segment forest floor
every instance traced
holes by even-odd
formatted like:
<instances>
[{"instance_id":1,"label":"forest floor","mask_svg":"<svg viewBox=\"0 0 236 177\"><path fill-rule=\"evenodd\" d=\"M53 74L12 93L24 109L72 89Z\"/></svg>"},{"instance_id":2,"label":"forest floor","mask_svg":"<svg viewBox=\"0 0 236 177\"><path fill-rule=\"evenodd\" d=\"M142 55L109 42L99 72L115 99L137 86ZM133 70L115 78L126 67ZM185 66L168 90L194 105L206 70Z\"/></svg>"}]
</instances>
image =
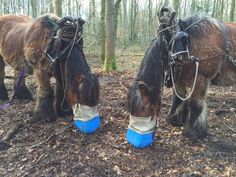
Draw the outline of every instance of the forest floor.
<instances>
[{"instance_id":1,"label":"forest floor","mask_svg":"<svg viewBox=\"0 0 236 177\"><path fill-rule=\"evenodd\" d=\"M9 176L7 177L20 176L24 177L33 176L78 176L85 177L128 176L132 177L139 176L163 176L198 177L202 176L223 177L236 176L236 87L219 87L211 86L209 90L208 100L209 136L201 142L195 143L191 142L182 135L182 128L175 128L165 122L171 103L172 90L165 89L163 97L163 104L160 116L160 125L155 135L155 141L150 147L143 149L137 149L128 144L125 138L126 131L129 121L129 115L126 109L126 103L127 89L123 83L131 83L136 73L143 55L131 55L129 56L121 56L118 61L119 71L106 73L100 72L98 58L90 58L88 59L93 71L99 75L100 85L100 98L99 110L101 117L101 128L89 136L77 131L69 118L58 118L56 122L50 123L33 123L31 122L35 101L21 101L15 100L10 109L0 112L0 138L3 138L15 125L20 125L19 129L9 141L9 145L8 149L0 151L0 176ZM36 94L36 84L33 76L28 76L27 82L32 93ZM9 77L5 82L11 96L13 93L13 80ZM7 76L12 75L12 70L7 67Z\"/></svg>"}]
</instances>

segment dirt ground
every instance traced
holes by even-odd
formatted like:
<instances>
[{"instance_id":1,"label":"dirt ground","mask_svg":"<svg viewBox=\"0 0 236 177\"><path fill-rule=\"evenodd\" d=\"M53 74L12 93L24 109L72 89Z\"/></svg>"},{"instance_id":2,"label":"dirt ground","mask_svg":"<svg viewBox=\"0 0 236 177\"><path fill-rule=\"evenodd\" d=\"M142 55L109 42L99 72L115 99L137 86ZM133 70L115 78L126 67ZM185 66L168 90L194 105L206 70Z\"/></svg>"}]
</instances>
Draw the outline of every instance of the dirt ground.
<instances>
[{"instance_id":1,"label":"dirt ground","mask_svg":"<svg viewBox=\"0 0 236 177\"><path fill-rule=\"evenodd\" d=\"M194 144L182 136L182 129L173 127L165 122L169 110L171 105L171 90L165 90L163 97L163 105L160 117L160 126L157 131L155 137L155 142L149 147L145 149L136 149L126 142L125 136L129 120L129 115L126 109L126 99L127 89L123 83L130 83L135 75L142 56L138 56L132 55L132 61L126 56L121 56L118 63L120 69L116 72L104 73L100 71L97 58L89 58L88 60L92 68L99 76L101 97L99 107L102 125L100 129L91 135L86 135L76 131L70 118L58 118L56 122L50 123L33 123L31 122L35 101L21 101L15 100L10 109L0 112L0 137L1 139L16 125L20 127L6 146L11 145L8 149L0 151L0 176L6 176L10 177L19 176L25 177L38 176L78 176L85 177L128 176L132 177L141 176L164 176L197 177L203 176L222 177L236 176L236 87L210 87L208 99L208 106L209 128L210 135L203 141ZM35 95L36 89L36 84L32 75L26 79L30 89ZM5 82L11 96L13 93L13 80L9 77ZM7 68L7 76L12 75L11 69Z\"/></svg>"}]
</instances>

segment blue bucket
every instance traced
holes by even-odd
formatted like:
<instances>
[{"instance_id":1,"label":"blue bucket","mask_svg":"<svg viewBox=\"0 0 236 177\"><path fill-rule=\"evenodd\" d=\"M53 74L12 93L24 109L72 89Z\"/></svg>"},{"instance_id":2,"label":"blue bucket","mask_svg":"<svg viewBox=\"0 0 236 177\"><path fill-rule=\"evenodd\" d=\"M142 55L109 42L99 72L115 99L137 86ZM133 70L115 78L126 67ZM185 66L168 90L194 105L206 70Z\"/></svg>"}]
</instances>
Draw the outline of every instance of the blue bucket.
<instances>
[{"instance_id":1,"label":"blue bucket","mask_svg":"<svg viewBox=\"0 0 236 177\"><path fill-rule=\"evenodd\" d=\"M154 141L154 137L155 131L150 131L145 133L141 133L133 130L134 129L128 128L126 137L128 142L134 146L134 147L139 148L143 148L147 147L153 143Z\"/></svg>"},{"instance_id":2,"label":"blue bucket","mask_svg":"<svg viewBox=\"0 0 236 177\"><path fill-rule=\"evenodd\" d=\"M98 115L96 116L91 119L87 121L78 120L74 120L74 123L76 127L77 128L82 132L88 134L95 132L100 126L101 125L100 116Z\"/></svg>"}]
</instances>

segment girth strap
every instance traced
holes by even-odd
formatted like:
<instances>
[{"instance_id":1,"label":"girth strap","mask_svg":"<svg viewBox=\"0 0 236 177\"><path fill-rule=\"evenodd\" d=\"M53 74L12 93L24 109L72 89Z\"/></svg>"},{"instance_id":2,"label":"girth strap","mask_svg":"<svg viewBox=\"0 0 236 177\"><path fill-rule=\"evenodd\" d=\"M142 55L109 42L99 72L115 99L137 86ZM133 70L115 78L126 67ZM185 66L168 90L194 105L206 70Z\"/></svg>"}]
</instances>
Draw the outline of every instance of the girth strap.
<instances>
[{"instance_id":1,"label":"girth strap","mask_svg":"<svg viewBox=\"0 0 236 177\"><path fill-rule=\"evenodd\" d=\"M219 21L218 23L220 27L221 31L222 30L224 38L224 52L225 50L224 54L224 57L229 57L230 48L229 33L229 32L225 25L222 21Z\"/></svg>"}]
</instances>

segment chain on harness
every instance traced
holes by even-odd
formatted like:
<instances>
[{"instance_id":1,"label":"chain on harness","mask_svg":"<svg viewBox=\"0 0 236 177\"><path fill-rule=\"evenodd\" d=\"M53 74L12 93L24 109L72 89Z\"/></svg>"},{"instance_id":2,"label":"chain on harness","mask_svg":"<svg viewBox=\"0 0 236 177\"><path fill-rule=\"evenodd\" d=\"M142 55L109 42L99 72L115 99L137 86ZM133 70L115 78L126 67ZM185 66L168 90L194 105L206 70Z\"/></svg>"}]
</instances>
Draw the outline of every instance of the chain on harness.
<instances>
[{"instance_id":1,"label":"chain on harness","mask_svg":"<svg viewBox=\"0 0 236 177\"><path fill-rule=\"evenodd\" d=\"M52 33L51 38L45 51L44 51L48 60L57 67L59 67L61 80L63 89L63 97L61 105L61 109L64 111L69 111L71 108L67 99L66 93L68 89L66 82L66 77L64 77L62 69L62 61L65 60L65 66L66 66L67 60L70 56L73 49L75 45L79 47L79 49L82 49L82 46L79 46L78 42L82 39L83 35L83 26L84 22L81 18L75 19L74 19L70 17L65 17L63 18L57 22ZM66 47L62 49L62 42L66 42Z\"/></svg>"}]
</instances>

